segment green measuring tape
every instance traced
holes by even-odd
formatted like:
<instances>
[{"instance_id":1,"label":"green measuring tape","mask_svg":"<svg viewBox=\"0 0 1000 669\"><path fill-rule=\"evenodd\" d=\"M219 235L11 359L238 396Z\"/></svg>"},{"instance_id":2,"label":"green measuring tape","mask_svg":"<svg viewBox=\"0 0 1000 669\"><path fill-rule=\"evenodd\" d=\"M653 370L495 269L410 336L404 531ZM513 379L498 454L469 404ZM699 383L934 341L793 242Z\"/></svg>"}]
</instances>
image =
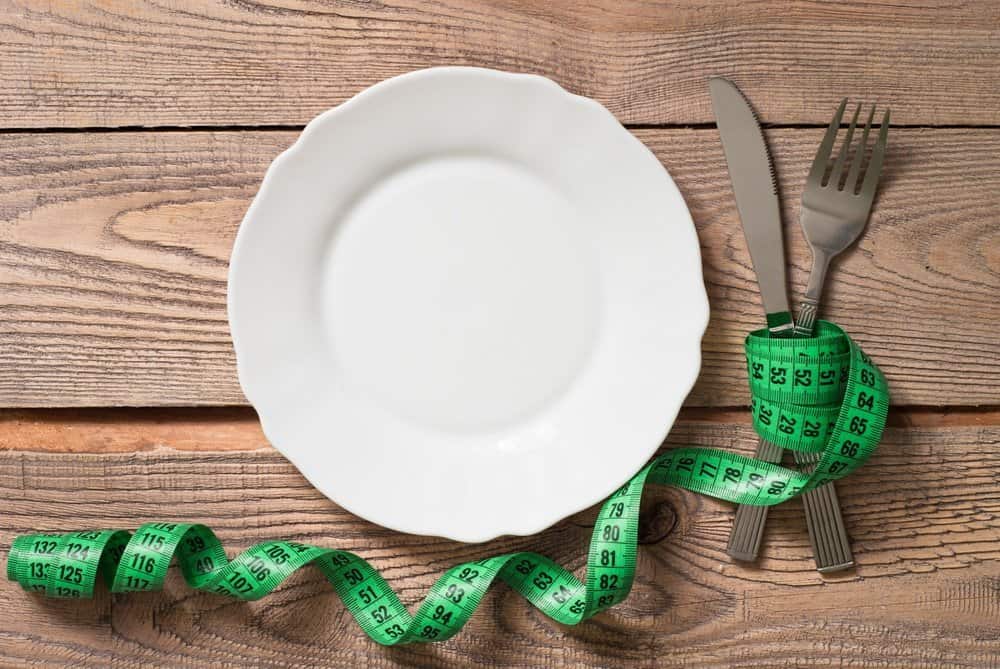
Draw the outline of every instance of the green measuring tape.
<instances>
[{"instance_id":1,"label":"green measuring tape","mask_svg":"<svg viewBox=\"0 0 1000 669\"><path fill-rule=\"evenodd\" d=\"M888 387L880 370L837 325L820 320L814 337L807 339L770 338L766 330L751 333L745 342L756 432L787 449L823 453L812 473L800 472L733 453L705 448L676 448L654 459L604 503L598 515L588 554L585 583L547 557L529 552L507 554L455 566L438 579L415 614L411 614L379 573L367 561L353 553L286 541L272 541L253 546L230 562L218 538L204 524L152 523L141 526L134 534L121 530L95 530L56 535L42 534L16 537L9 554L6 574L25 589L54 597L84 598L92 596L99 572L114 592L159 590L174 557L190 587L244 600L256 600L269 593L298 568L311 563L321 570L363 630L375 641L383 645L446 640L458 632L473 613L492 582L499 578L555 621L572 626L625 599L634 582L641 494L647 483L676 486L740 504L773 505L851 473L875 450L884 428L889 404Z\"/></svg>"}]
</instances>

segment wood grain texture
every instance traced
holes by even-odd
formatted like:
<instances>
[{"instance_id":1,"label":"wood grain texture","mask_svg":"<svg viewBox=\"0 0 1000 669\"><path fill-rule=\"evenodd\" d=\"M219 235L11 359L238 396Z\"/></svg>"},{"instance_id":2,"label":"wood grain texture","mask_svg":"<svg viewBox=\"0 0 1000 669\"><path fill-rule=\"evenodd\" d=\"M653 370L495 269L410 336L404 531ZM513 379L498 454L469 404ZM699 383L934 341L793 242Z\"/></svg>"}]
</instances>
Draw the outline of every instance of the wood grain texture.
<instances>
[{"instance_id":1,"label":"wood grain texture","mask_svg":"<svg viewBox=\"0 0 1000 669\"><path fill-rule=\"evenodd\" d=\"M193 405L241 404L225 311L226 272L232 238L269 162L296 138L295 132L128 132L68 134L0 134L0 406ZM836 265L825 297L826 315L844 326L886 370L896 405L971 405L1000 403L1000 330L1000 226L1000 131L993 129L894 129L882 188L866 237ZM761 326L761 308L716 129L645 129L634 131L670 170L691 210L700 237L712 317L705 339L703 373L688 402L692 406L739 406L748 403L741 341L747 331ZM791 286L803 287L810 257L796 222L802 182L823 130L817 128L768 131L782 187Z\"/></svg>"},{"instance_id":2,"label":"wood grain texture","mask_svg":"<svg viewBox=\"0 0 1000 669\"><path fill-rule=\"evenodd\" d=\"M572 91L596 98L628 123L688 123L713 121L704 79L711 75L729 75L759 104L765 122L824 123L840 95L853 95L891 105L898 124L1000 124L1000 6L993 2L950 2L919 0L909 3L727 0L595 0L588 3L467 0L238 0L204 3L111 0L91 3L1 0L0 13L0 125L7 127L52 127L300 124L385 77L432 65L474 65L548 75Z\"/></svg>"},{"instance_id":3,"label":"wood grain texture","mask_svg":"<svg viewBox=\"0 0 1000 669\"><path fill-rule=\"evenodd\" d=\"M35 660L48 666L130 664L150 666L511 666L760 667L765 666L994 667L1000 652L1000 479L1000 422L962 426L890 428L882 445L867 465L840 484L846 524L854 539L857 570L825 579L813 570L801 507L796 501L773 510L761 564L756 569L731 563L723 551L733 512L729 505L675 489L652 488L645 502L637 584L628 601L576 629L555 625L502 585L493 589L463 634L442 645L381 650L363 636L318 573L306 569L259 603L241 604L189 590L173 568L162 594L110 596L103 587L94 601L72 602L39 599L0 581L0 610L18 613L0 618L0 665L19 666ZM207 427L190 435L201 440L203 452L174 451L172 438L153 451L91 455L12 451L0 453L0 561L15 535L38 530L71 530L96 526L130 527L151 518L206 522L218 532L231 555L255 542L281 537L357 551L381 568L407 604L416 605L436 577L451 564L510 550L538 550L579 571L583 566L594 509L585 511L536 536L469 545L399 534L360 521L319 495L285 460L268 448L233 453L210 450L229 439ZM725 423L715 415L681 421L667 440L748 451L754 442L747 422ZM10 423L0 423L0 435L10 435Z\"/></svg>"},{"instance_id":4,"label":"wood grain texture","mask_svg":"<svg viewBox=\"0 0 1000 669\"><path fill-rule=\"evenodd\" d=\"M859 567L827 579L815 573L800 502L773 509L760 565L735 565L724 553L733 510L727 504L674 489L651 489L644 502L637 584L627 602L575 629L554 624L502 585L493 589L463 634L445 644L384 650L366 639L319 574L306 568L261 602L241 604L189 590L173 568L163 593L111 596L102 586L92 602L43 601L0 579L0 666L745 667L789 666L1000 667L1000 302L1000 3L921 0L906 3L742 0L593 0L583 3L512 0L218 0L211 3L0 0L0 408L0 437L0 563L16 534L109 526L131 528L151 518L206 522L218 532L231 555L255 542L281 537L356 551L376 564L412 608L448 565L506 551L537 549L581 573L595 511L590 508L538 535L471 545L395 533L359 520L320 495L268 444L238 386L225 312L226 273L233 236L269 162L297 137L296 127L385 77L432 65L471 65L538 73L608 106L622 122L646 127L633 130L672 172L697 224L713 315L704 342L703 372L667 442L749 451L753 444L740 342L760 322L760 305L718 138L714 124L705 79L714 73L732 77L755 103L765 124L824 125L842 94L892 107L894 127L881 194L867 236L835 266L826 313L849 330L888 374L895 404L886 438L869 464L838 486ZM810 260L796 222L801 185L822 130L784 127L767 131L781 181L792 287L802 287ZM160 132L80 132L76 129L166 127ZM244 131L184 131L186 125Z\"/></svg>"}]
</instances>

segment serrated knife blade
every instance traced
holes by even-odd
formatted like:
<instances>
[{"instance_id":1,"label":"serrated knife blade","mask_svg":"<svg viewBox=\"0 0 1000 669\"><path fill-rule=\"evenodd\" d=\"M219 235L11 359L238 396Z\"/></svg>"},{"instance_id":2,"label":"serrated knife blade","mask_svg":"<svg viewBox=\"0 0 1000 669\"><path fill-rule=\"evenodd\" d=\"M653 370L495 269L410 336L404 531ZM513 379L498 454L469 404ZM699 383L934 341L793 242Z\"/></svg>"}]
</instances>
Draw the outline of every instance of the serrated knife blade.
<instances>
[{"instance_id":1,"label":"serrated knife blade","mask_svg":"<svg viewBox=\"0 0 1000 669\"><path fill-rule=\"evenodd\" d=\"M784 249L777 186L772 162L763 133L752 108L737 87L726 78L712 77L709 81L709 88L740 218L767 316L767 324L772 333L779 333L792 328L787 294Z\"/></svg>"}]
</instances>

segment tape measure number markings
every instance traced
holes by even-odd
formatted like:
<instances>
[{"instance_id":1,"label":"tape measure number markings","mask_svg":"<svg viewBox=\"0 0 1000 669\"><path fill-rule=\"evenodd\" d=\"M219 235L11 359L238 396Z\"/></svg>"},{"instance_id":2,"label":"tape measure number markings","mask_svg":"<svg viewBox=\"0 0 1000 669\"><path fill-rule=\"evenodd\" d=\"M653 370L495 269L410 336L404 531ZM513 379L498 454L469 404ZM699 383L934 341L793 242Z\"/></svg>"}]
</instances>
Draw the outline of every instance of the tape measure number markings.
<instances>
[{"instance_id":1,"label":"tape measure number markings","mask_svg":"<svg viewBox=\"0 0 1000 669\"><path fill-rule=\"evenodd\" d=\"M787 449L822 453L813 473L800 472L730 452L704 448L677 448L658 456L604 503L597 518L588 553L585 583L547 557L530 552L501 555L452 567L440 577L413 615L373 566L353 553L288 541L272 541L255 545L230 561L215 534L203 524L148 523L132 534L121 529L21 536L14 540L8 557L7 576L25 589L52 597L83 598L92 596L99 573L115 592L160 590L171 562L176 559L185 581L194 588L244 600L256 600L271 592L296 570L310 563L321 570L365 633L381 645L445 640L455 635L472 615L493 581L501 579L555 621L573 626L626 598L634 582L641 496L646 484L672 485L740 504L774 505L850 473L870 456L882 436L889 405L888 387L880 370L839 327L821 320L812 339L771 339L765 329L748 335L746 347L755 431Z\"/></svg>"}]
</instances>

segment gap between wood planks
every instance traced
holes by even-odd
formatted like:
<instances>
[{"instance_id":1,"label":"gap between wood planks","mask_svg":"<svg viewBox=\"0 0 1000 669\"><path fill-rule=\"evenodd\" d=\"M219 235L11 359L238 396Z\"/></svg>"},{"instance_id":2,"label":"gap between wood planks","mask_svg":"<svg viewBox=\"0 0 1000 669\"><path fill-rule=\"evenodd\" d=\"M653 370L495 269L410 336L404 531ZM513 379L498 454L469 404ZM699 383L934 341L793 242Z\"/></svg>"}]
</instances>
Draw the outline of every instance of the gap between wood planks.
<instances>
[{"instance_id":1,"label":"gap between wood planks","mask_svg":"<svg viewBox=\"0 0 1000 669\"><path fill-rule=\"evenodd\" d=\"M270 447L254 411L251 407L227 406L221 407L0 409L0 450L64 453L123 453L167 447L174 450L247 451ZM889 427L898 428L920 427L927 428L1000 427L1000 407L906 407L892 410L889 415ZM694 407L681 409L676 423L704 423L750 425L750 418L746 409L741 407L715 408Z\"/></svg>"}]
</instances>

